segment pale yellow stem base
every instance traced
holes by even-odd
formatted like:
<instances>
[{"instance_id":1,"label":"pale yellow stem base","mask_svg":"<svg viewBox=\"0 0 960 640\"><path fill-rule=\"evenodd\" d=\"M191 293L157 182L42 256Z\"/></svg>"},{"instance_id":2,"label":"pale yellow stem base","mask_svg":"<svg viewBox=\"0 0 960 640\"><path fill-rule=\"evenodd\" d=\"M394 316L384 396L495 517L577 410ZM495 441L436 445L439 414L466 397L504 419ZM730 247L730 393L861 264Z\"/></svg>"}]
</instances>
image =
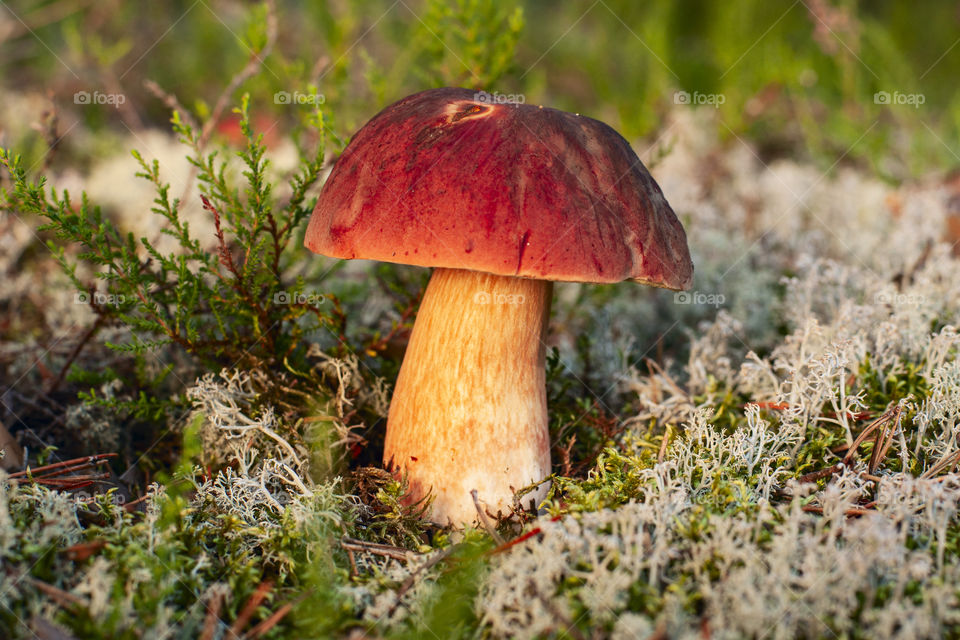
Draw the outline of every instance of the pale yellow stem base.
<instances>
[{"instance_id":1,"label":"pale yellow stem base","mask_svg":"<svg viewBox=\"0 0 960 640\"><path fill-rule=\"evenodd\" d=\"M514 492L550 474L550 448L547 421L544 340L548 321L552 290L551 282L451 269L436 269L426 290L398 378L389 413L385 446L385 463L397 473L406 473L410 484L409 502L418 500L430 492L434 499L428 518L440 524L468 525L478 519L470 491L475 489L488 514L509 513ZM547 489L545 484L522 499L524 505L544 499Z\"/></svg>"}]
</instances>

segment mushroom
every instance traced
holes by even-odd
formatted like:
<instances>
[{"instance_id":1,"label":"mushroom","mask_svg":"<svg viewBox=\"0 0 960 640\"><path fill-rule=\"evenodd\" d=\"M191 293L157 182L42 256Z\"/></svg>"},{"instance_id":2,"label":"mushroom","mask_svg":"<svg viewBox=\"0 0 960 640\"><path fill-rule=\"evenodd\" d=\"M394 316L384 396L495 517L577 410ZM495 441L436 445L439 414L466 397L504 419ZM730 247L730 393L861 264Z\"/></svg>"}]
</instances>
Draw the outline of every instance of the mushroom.
<instances>
[{"instance_id":1,"label":"mushroom","mask_svg":"<svg viewBox=\"0 0 960 640\"><path fill-rule=\"evenodd\" d=\"M414 94L384 109L357 132L332 169L309 223L305 243L313 252L342 259L362 258L435 268L423 297L390 404L383 461L395 473L409 478L408 502L433 495L428 518L440 524L468 525L478 518L472 490L488 513L509 512L515 492L550 475L550 451L545 381L545 345L553 281L612 283L628 279L658 287L683 290L691 285L693 269L684 231L661 191L623 137L599 121L553 109L514 103L490 103L487 95L460 88L441 88ZM544 482L529 496L537 503L547 495Z\"/></svg>"}]
</instances>

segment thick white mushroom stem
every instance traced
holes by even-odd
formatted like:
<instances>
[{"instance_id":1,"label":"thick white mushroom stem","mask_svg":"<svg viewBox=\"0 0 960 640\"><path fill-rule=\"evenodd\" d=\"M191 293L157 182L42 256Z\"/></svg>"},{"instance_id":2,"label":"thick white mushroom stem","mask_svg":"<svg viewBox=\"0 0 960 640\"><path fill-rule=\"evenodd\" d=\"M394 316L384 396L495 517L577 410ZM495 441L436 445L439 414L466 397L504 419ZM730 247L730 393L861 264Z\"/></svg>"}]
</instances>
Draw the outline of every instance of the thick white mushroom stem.
<instances>
[{"instance_id":1,"label":"thick white mushroom stem","mask_svg":"<svg viewBox=\"0 0 960 640\"><path fill-rule=\"evenodd\" d=\"M552 282L452 269L435 269L422 301L392 399L388 418L384 462L398 474L405 473L409 481L408 501L417 501L429 493L434 497L428 516L435 523L460 525L476 522L478 514L470 490L477 490L480 503L489 514L509 513L514 491L545 478L551 472L545 384L545 340L552 292ZM524 506L543 499L547 489L544 485L521 499Z\"/></svg>"}]
</instances>

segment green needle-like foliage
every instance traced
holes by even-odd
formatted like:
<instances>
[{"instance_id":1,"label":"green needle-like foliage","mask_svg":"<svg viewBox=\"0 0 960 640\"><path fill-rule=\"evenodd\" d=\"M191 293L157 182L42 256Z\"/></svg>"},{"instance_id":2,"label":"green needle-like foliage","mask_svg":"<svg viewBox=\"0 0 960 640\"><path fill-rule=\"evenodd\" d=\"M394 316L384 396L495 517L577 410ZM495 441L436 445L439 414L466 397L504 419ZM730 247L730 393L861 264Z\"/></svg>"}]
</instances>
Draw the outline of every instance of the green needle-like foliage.
<instances>
[{"instance_id":1,"label":"green needle-like foliage","mask_svg":"<svg viewBox=\"0 0 960 640\"><path fill-rule=\"evenodd\" d=\"M221 159L218 151L204 151L198 131L174 112L173 127L190 151L189 160L196 169L203 207L214 220L216 231L215 245L192 234L189 223L181 217L181 200L170 196L170 185L161 179L159 164L133 152L142 169L136 176L154 183L157 193L152 212L168 221L162 232L176 240L177 251L162 253L150 239L122 233L84 195L76 208L69 193L47 189L44 178L31 179L18 156L0 149L0 162L13 177L12 188L4 194L4 208L42 216L48 221L41 229L54 233L48 244L81 296L87 296L97 315L131 328L129 340L109 346L134 353L175 344L206 366L231 365L268 368L302 368L306 336L322 327L335 327L335 301L320 294L304 295L304 283L284 277L305 218L311 213L315 198L308 195L319 179L326 149L322 114L318 110L311 121L318 139L314 151L301 159L300 168L289 183L290 194L280 203L266 174L268 166L261 137L251 129L246 96L238 111L246 147L236 154L243 167L244 188L233 186L228 178L229 159ZM81 280L79 266L91 267L101 284Z\"/></svg>"}]
</instances>

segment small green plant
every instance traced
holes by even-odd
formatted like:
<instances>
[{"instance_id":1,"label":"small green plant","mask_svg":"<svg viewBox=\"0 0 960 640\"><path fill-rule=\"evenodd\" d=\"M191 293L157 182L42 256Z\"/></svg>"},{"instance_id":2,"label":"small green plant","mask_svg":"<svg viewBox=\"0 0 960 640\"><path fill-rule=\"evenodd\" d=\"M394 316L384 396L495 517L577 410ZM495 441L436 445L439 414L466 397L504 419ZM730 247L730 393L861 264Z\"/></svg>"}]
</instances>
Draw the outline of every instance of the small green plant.
<instances>
[{"instance_id":1,"label":"small green plant","mask_svg":"<svg viewBox=\"0 0 960 640\"><path fill-rule=\"evenodd\" d=\"M247 187L241 191L228 183L228 160L220 159L217 151L206 153L200 149L199 132L174 112L174 129L193 152L189 161L197 168L204 208L213 218L216 230L216 247L212 252L207 242L193 236L180 214L181 200L170 198L170 185L162 181L158 161L149 162L134 151L142 170L137 176L153 183L158 193L152 211L169 222L162 232L174 238L179 246L175 253L161 253L148 238L121 234L84 195L76 208L68 192L47 191L44 179L31 180L19 157L0 149L0 162L13 177L12 189L4 194L3 207L46 217L48 223L41 228L52 232L58 241L47 242L80 295L88 298L95 313L106 322L120 322L131 329L129 341L110 346L134 353L175 344L207 366L237 364L248 367L303 367L304 336L324 326L333 327L336 303L321 294L304 295L303 281L288 282L284 275L301 224L313 209L307 192L317 183L325 152L323 118L318 110L311 121L319 136L315 151L301 162L300 171L291 179L289 196L278 206L266 174L263 144L250 128L247 97L238 110L246 146L239 154ZM101 288L77 275L82 262L103 284ZM67 253L66 247L80 247L75 258Z\"/></svg>"},{"instance_id":2,"label":"small green plant","mask_svg":"<svg viewBox=\"0 0 960 640\"><path fill-rule=\"evenodd\" d=\"M431 70L430 83L493 90L497 81L515 67L514 52L524 26L523 8L516 6L512 8L494 0L457 0L453 3L442 0L429 0L421 24L423 32L418 39L423 43L422 59L416 68Z\"/></svg>"},{"instance_id":3,"label":"small green plant","mask_svg":"<svg viewBox=\"0 0 960 640\"><path fill-rule=\"evenodd\" d=\"M301 154L299 166L283 189L273 184L262 138L250 125L249 99L245 95L236 111L245 145L235 155L225 156L222 150L206 150L203 134L190 115L174 111L172 123L195 169L203 210L212 220L215 236L199 238L182 215L183 203L170 195L170 185L163 181L159 164L133 152L140 167L137 177L151 182L156 192L152 214L163 218L162 233L173 239L172 249L161 249L157 241L120 232L84 194L77 204L69 193L48 189L44 179L29 176L20 157L0 149L0 165L10 173L10 188L0 192L0 208L42 217L47 222L40 228L52 236L46 243L75 287L77 300L88 303L95 317L59 376L58 384L66 380L84 405L81 436L87 432L92 418L115 435L101 441L127 454L124 459L154 472L175 457L176 444L168 437L189 405L184 395L186 381L229 367L262 373L257 379L263 396L303 415L323 409L340 382L329 377L308 353L311 344L321 344L333 358L351 353L344 331L345 317L337 297L322 288L323 276L314 278L309 292L302 277L289 274L310 272L295 268L306 252L302 245L303 226L312 210L327 148L328 128L319 107L306 116L301 138L313 141ZM121 355L109 368L86 368L81 351L100 349L98 333L113 328L105 345ZM157 441L167 439L167 446L155 447Z\"/></svg>"}]
</instances>

